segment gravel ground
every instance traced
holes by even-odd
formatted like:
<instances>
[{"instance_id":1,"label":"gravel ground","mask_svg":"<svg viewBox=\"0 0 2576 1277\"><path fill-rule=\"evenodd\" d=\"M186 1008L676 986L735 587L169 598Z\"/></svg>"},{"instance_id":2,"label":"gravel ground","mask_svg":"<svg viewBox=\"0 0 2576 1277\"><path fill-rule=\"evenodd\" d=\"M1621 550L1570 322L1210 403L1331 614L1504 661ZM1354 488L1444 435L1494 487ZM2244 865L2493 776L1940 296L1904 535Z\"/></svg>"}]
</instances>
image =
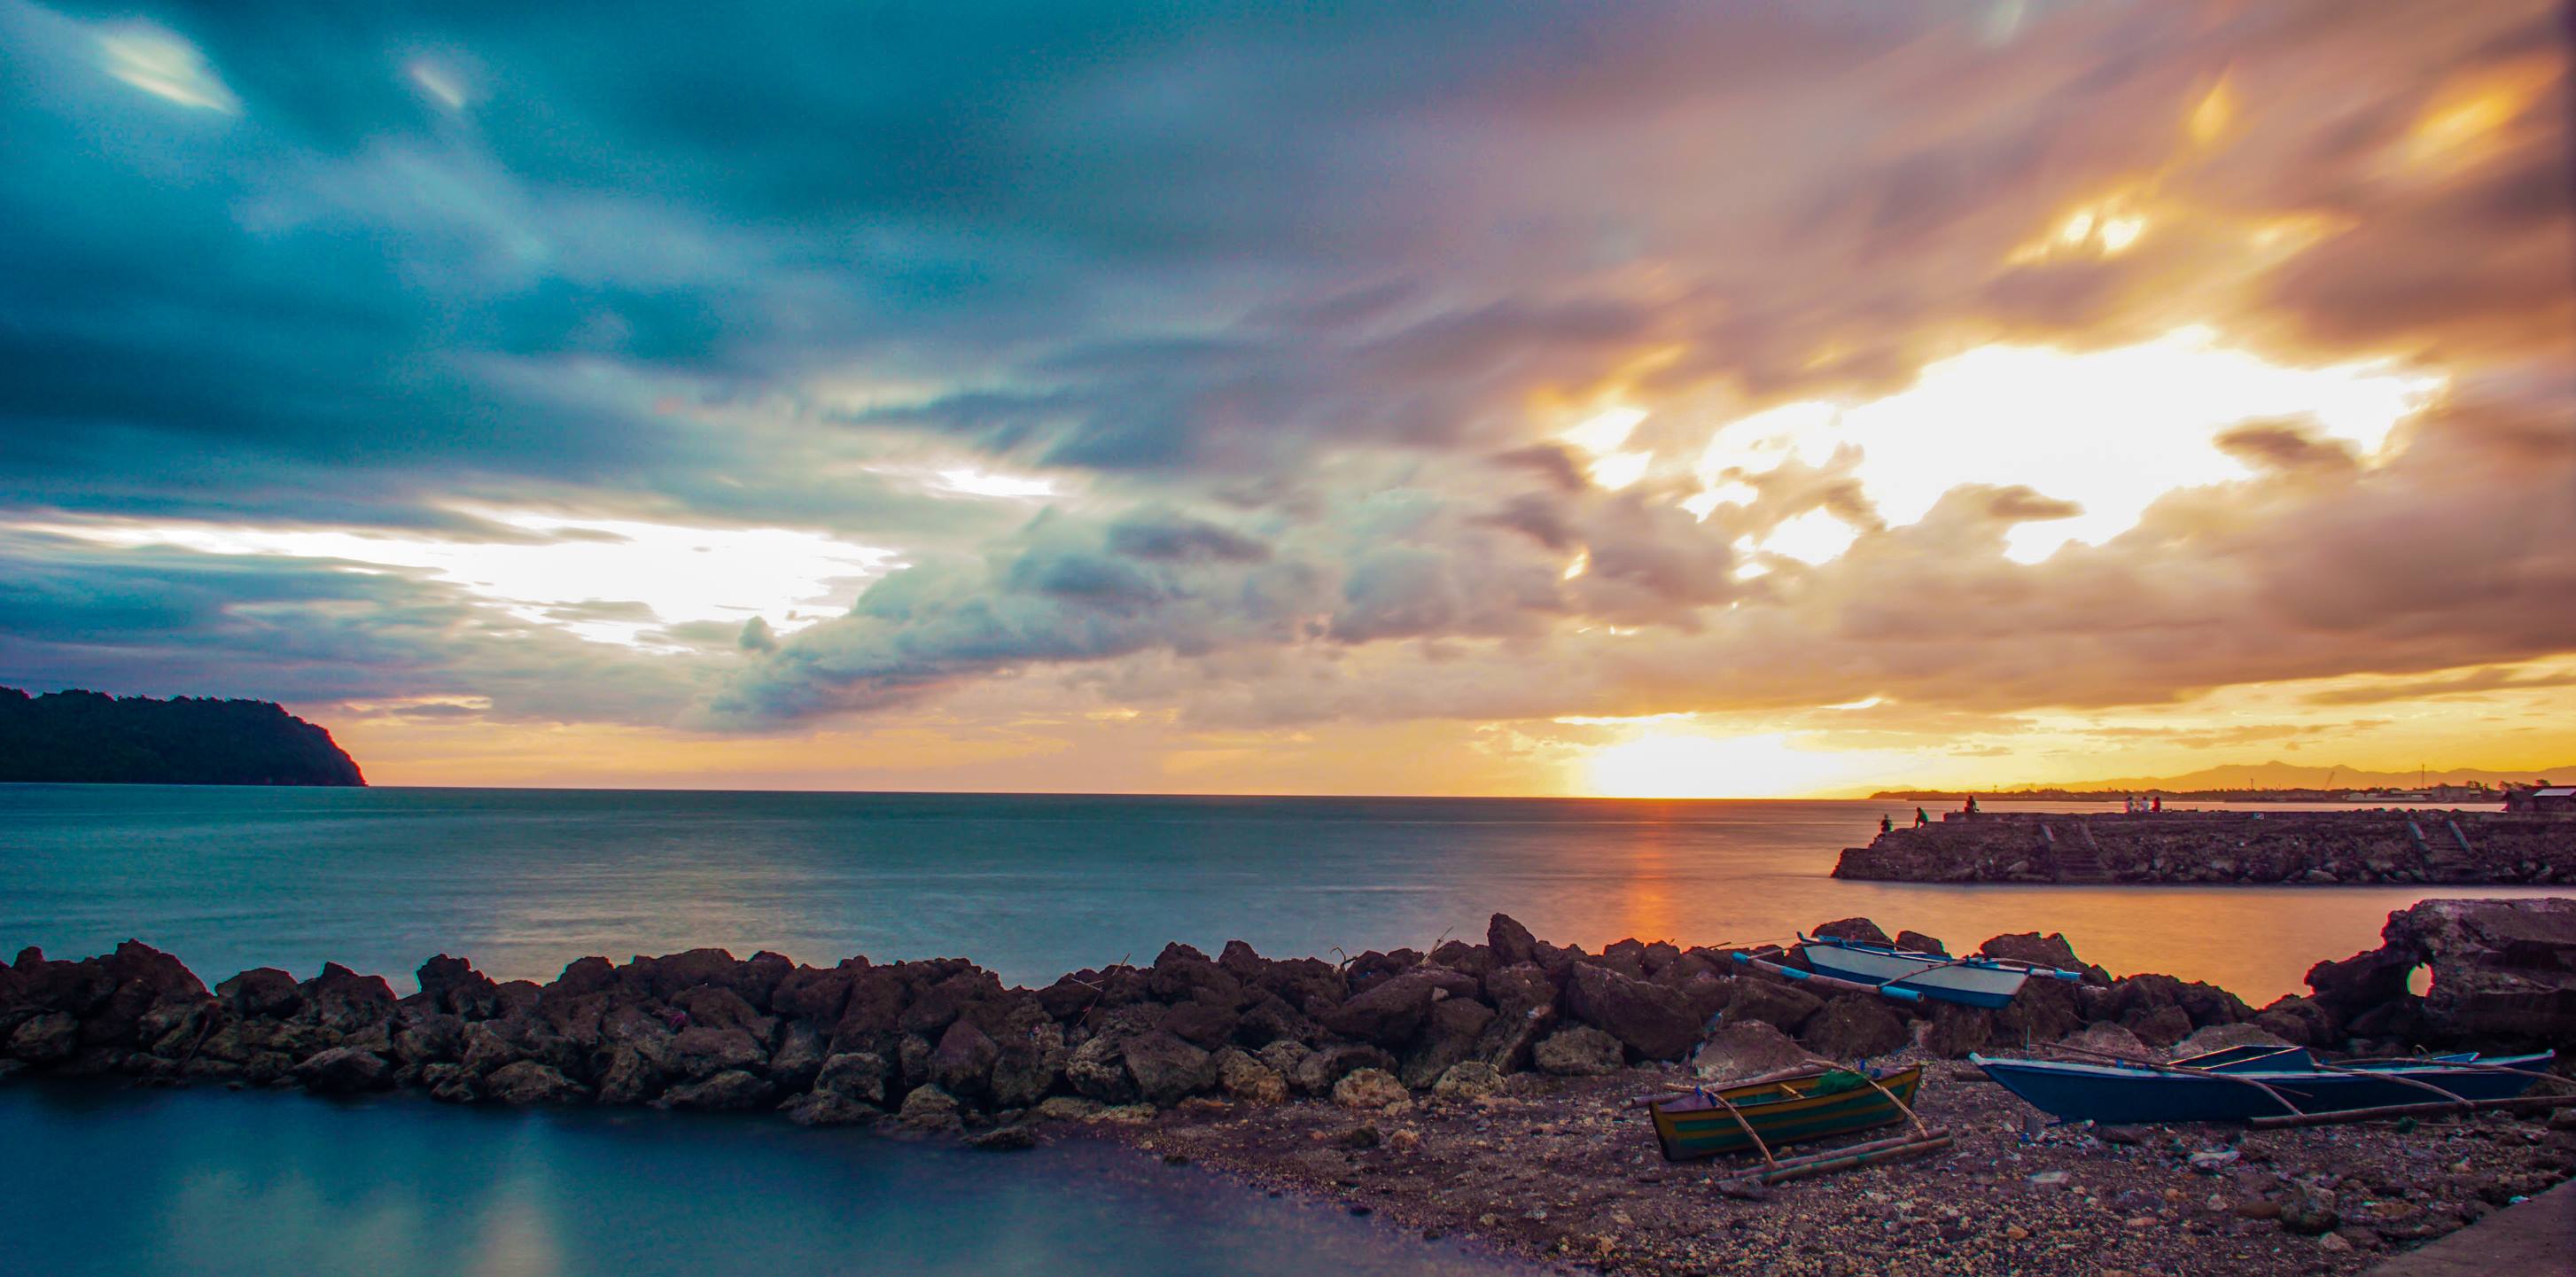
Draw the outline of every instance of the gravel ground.
<instances>
[{"instance_id":1,"label":"gravel ground","mask_svg":"<svg viewBox=\"0 0 2576 1277\"><path fill-rule=\"evenodd\" d=\"M1640 1274L2082 1274L2086 1277L2355 1273L2394 1249L2437 1237L2576 1173L2576 1122L2492 1116L2401 1127L2385 1123L2263 1132L2216 1126L2108 1128L2053 1126L1963 1062L1931 1061L1919 1111L1957 1137L1940 1155L1771 1186L1758 1201L1721 1195L1714 1186L1747 1163L1665 1163L1645 1117L1623 1103L1679 1080L1680 1070L1643 1068L1589 1080L1516 1075L1494 1095L1356 1110L1321 1101L1258 1107L1196 1099L1141 1124L1095 1123L1085 1127L1173 1160L1194 1162L1271 1189L1329 1199L1434 1236L1460 1236L1571 1270Z\"/></svg>"}]
</instances>

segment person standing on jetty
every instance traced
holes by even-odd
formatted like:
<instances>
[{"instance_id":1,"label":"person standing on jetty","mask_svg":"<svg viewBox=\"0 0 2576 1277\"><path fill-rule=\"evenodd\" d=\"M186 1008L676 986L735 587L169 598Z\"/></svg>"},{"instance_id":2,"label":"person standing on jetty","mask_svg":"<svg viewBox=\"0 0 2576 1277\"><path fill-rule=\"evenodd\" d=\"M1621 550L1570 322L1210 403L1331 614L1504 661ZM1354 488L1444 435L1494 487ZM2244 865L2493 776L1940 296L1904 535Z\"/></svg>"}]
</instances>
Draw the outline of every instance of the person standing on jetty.
<instances>
[{"instance_id":1,"label":"person standing on jetty","mask_svg":"<svg viewBox=\"0 0 2576 1277\"><path fill-rule=\"evenodd\" d=\"M1974 795L1969 795L1965 800L1963 807L1963 814L1974 816L1978 811L1977 801Z\"/></svg>"}]
</instances>

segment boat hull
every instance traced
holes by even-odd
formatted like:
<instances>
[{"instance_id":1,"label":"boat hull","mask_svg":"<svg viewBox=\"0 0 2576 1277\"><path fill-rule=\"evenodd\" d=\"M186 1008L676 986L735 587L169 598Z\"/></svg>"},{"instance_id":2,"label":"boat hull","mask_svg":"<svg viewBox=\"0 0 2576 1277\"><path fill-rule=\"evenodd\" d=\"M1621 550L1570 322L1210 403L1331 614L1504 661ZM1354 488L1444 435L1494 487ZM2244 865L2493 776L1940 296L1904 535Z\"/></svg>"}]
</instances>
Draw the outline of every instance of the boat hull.
<instances>
[{"instance_id":1,"label":"boat hull","mask_svg":"<svg viewBox=\"0 0 2576 1277\"><path fill-rule=\"evenodd\" d=\"M2022 1060L1999 1060L1971 1054L1970 1059L1992 1079L2037 1108L2059 1118L2119 1124L2208 1121L2234 1123L2293 1111L2247 1080L2275 1090L2308 1114L2437 1101L2440 1096L2394 1079L2402 1077L2430 1083L2468 1100L2499 1099L2518 1095L2533 1085L2535 1078L2435 1063L2377 1066L2360 1073L2329 1073L2306 1070L2227 1070L2226 1078L2175 1074L2125 1066ZM2554 1056L2545 1053L2480 1061L2505 1068L2532 1070L2543 1069Z\"/></svg>"},{"instance_id":2,"label":"boat hull","mask_svg":"<svg viewBox=\"0 0 2576 1277\"><path fill-rule=\"evenodd\" d=\"M1886 984L1915 991L1927 997L1990 1009L2009 1005L2030 974L2018 969L1945 964L1892 953L1809 942L1801 950L1808 964L1820 973L1868 984Z\"/></svg>"},{"instance_id":3,"label":"boat hull","mask_svg":"<svg viewBox=\"0 0 2576 1277\"><path fill-rule=\"evenodd\" d=\"M1780 1083L1721 1089L1767 1146L1775 1150L1783 1146L1877 1128L1906 1120L1903 1110L1877 1089L1866 1086L1830 1094L1763 1100L1766 1093L1777 1096ZM1723 1108L1692 1094L1655 1104L1650 1111L1664 1158L1679 1161L1758 1152L1741 1123ZM1922 1069L1919 1065L1879 1079L1879 1084L1909 1108L1921 1084ZM1794 1089L1813 1090L1816 1078L1786 1084Z\"/></svg>"}]
</instances>

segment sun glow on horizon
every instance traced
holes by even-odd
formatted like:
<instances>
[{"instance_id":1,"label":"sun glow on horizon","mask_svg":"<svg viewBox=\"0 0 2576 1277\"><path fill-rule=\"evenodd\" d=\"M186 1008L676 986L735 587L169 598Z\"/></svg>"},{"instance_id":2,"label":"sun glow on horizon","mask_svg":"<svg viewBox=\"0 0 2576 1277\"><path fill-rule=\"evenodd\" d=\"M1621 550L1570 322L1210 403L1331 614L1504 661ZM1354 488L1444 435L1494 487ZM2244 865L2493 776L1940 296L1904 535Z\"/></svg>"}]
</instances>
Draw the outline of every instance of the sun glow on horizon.
<instances>
[{"instance_id":1,"label":"sun glow on horizon","mask_svg":"<svg viewBox=\"0 0 2576 1277\"><path fill-rule=\"evenodd\" d=\"M1728 736L1675 731L1653 731L1624 741L1591 749L1581 759L1579 792L1590 796L1628 798L1775 798L1808 796L1843 785L1884 768L1883 760L1868 752L1816 752L1795 747L1787 734L1778 732Z\"/></svg>"}]
</instances>

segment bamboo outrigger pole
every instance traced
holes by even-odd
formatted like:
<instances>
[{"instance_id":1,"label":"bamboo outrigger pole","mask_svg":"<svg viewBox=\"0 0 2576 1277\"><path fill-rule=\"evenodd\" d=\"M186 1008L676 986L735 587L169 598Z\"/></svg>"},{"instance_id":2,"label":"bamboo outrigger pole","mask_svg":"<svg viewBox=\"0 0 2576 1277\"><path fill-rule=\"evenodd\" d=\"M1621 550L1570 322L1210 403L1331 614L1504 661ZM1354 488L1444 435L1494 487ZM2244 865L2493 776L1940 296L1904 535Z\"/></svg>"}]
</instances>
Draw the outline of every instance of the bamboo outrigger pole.
<instances>
[{"instance_id":1,"label":"bamboo outrigger pole","mask_svg":"<svg viewBox=\"0 0 2576 1277\"><path fill-rule=\"evenodd\" d=\"M2429 1064L2448 1069L2471 1070L2527 1077L2576 1088L2576 1078L2552 1072L2516 1068L2490 1063L2434 1060L2426 1057L2386 1056L2382 1057L2358 1057L2342 1062L2345 1067L2366 1063L2404 1063Z\"/></svg>"},{"instance_id":2,"label":"bamboo outrigger pole","mask_svg":"<svg viewBox=\"0 0 2576 1277\"><path fill-rule=\"evenodd\" d=\"M2546 1109L2576 1106L2576 1094L2546 1096L2528 1096L2449 1102L2431 1102L2323 1112L2275 1115L2249 1119L2248 1125L2258 1130L2338 1124L2419 1116L2457 1115L2466 1112L2503 1110Z\"/></svg>"},{"instance_id":3,"label":"bamboo outrigger pole","mask_svg":"<svg viewBox=\"0 0 2576 1277\"><path fill-rule=\"evenodd\" d=\"M1738 952L1733 956L1736 962L1786 978L1797 984L1810 984L1830 989L1879 995L1896 1001L1917 1002L1922 999L1918 990L1897 987L1892 984L1875 984L1844 979L1790 967L1754 953ZM1760 952L1780 956L1781 951L1775 946Z\"/></svg>"},{"instance_id":4,"label":"bamboo outrigger pole","mask_svg":"<svg viewBox=\"0 0 2576 1277\"><path fill-rule=\"evenodd\" d=\"M1901 1112L1915 1126L1920 1137L1927 1139L1934 1137L1934 1132L1906 1102L1897 1096L1877 1079L1864 1070L1850 1070L1857 1073Z\"/></svg>"},{"instance_id":5,"label":"bamboo outrigger pole","mask_svg":"<svg viewBox=\"0 0 2576 1277\"><path fill-rule=\"evenodd\" d=\"M2391 1071L2364 1070L2330 1064L2318 1060L2311 1054L2309 1061L2310 1066L2320 1071L2353 1076L2360 1076L2399 1083L2444 1096L2450 1105L2464 1110L2474 1108L2477 1102L2441 1086L2421 1079L2404 1076Z\"/></svg>"},{"instance_id":6,"label":"bamboo outrigger pole","mask_svg":"<svg viewBox=\"0 0 2576 1277\"><path fill-rule=\"evenodd\" d=\"M1748 1182L1771 1183L1933 1152L1950 1144L1953 1138L1945 1131L1930 1136L1910 1135L1828 1150L1776 1162L1761 1170L1723 1180L1721 1184Z\"/></svg>"}]
</instances>

